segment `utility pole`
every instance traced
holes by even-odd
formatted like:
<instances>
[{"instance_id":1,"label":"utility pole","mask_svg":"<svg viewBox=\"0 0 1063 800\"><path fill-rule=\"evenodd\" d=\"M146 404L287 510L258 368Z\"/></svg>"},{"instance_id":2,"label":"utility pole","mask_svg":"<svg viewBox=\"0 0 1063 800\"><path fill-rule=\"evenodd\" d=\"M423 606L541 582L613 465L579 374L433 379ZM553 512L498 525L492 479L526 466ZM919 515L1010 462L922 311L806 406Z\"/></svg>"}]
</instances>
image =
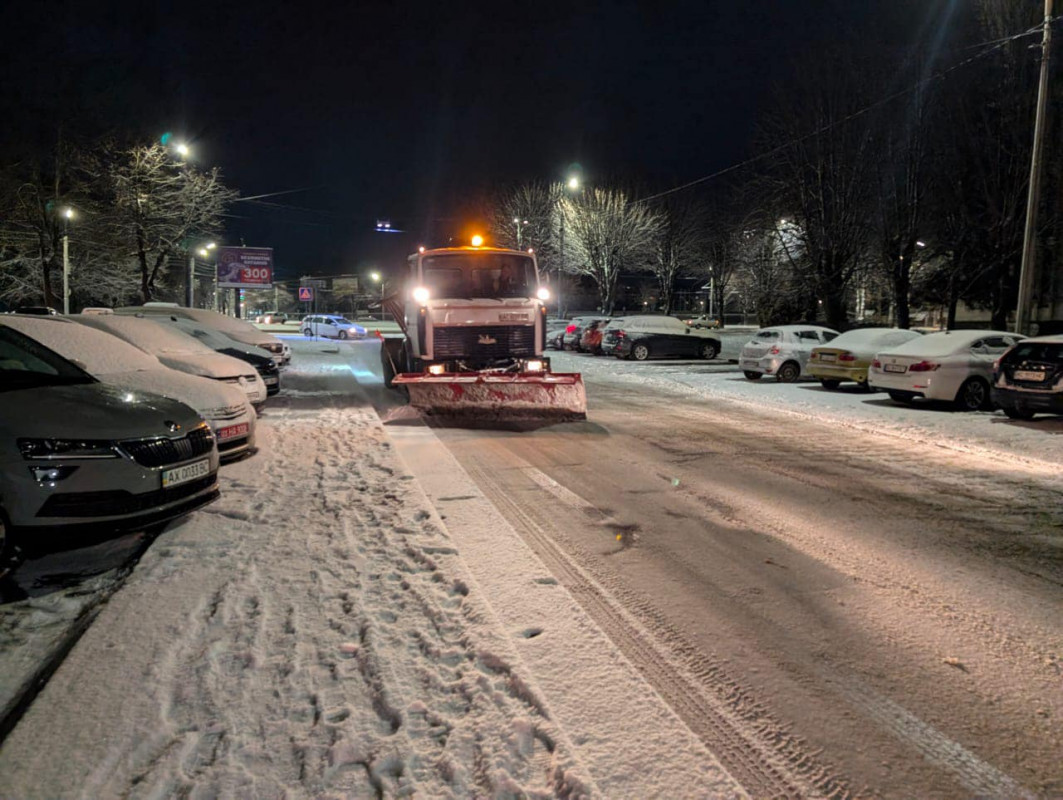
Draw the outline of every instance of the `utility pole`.
<instances>
[{"instance_id":1,"label":"utility pole","mask_svg":"<svg viewBox=\"0 0 1063 800\"><path fill-rule=\"evenodd\" d=\"M1048 88L1049 62L1053 0L1045 0L1045 15L1043 25L1042 55L1031 162L1026 220L1018 292L1015 329L1017 333L1026 334L1030 321L1032 287L1036 261L1036 229L1042 167L1042 157Z\"/></svg>"},{"instance_id":2,"label":"utility pole","mask_svg":"<svg viewBox=\"0 0 1063 800\"><path fill-rule=\"evenodd\" d=\"M564 211L562 208L560 216L560 244L558 274L557 299L557 314L559 318L564 318L562 300L562 276L564 268L565 252L565 238Z\"/></svg>"},{"instance_id":3,"label":"utility pole","mask_svg":"<svg viewBox=\"0 0 1063 800\"><path fill-rule=\"evenodd\" d=\"M186 305L191 309L194 305L194 291L195 269L195 254L189 256L186 293Z\"/></svg>"}]
</instances>

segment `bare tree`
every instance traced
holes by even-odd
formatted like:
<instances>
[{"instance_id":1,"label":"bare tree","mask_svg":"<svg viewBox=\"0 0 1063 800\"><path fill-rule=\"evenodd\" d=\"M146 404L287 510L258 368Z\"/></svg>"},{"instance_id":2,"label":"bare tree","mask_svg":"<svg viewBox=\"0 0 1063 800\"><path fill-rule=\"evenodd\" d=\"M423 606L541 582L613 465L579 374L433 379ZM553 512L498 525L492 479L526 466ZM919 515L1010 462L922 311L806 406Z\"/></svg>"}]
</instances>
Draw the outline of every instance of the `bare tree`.
<instances>
[{"instance_id":1,"label":"bare tree","mask_svg":"<svg viewBox=\"0 0 1063 800\"><path fill-rule=\"evenodd\" d=\"M708 253L707 221L705 209L687 196L672 196L658 207L660 218L653 244L652 269L658 284L659 310L666 315L671 313L677 277L705 269Z\"/></svg>"},{"instance_id":2,"label":"bare tree","mask_svg":"<svg viewBox=\"0 0 1063 800\"><path fill-rule=\"evenodd\" d=\"M490 202L489 222L494 240L503 246L519 249L534 248L541 269L557 269L559 248L559 203L562 193L562 185L537 182L515 186L505 189Z\"/></svg>"},{"instance_id":3,"label":"bare tree","mask_svg":"<svg viewBox=\"0 0 1063 800\"><path fill-rule=\"evenodd\" d=\"M610 189L589 189L573 197L563 197L559 204L567 231L566 250L571 249L571 258L567 260L570 271L593 279L598 291L600 308L603 313L611 314L614 306L617 281L622 269L632 267L649 258L655 238L659 235L661 219L659 214L644 204L630 203L625 191Z\"/></svg>"},{"instance_id":4,"label":"bare tree","mask_svg":"<svg viewBox=\"0 0 1063 800\"><path fill-rule=\"evenodd\" d=\"M734 283L745 299L744 305L752 306L761 326L791 322L801 314L802 301L796 288L801 278L795 265L800 245L790 225L780 227L774 220L768 223L760 222L750 219L744 230L734 234L731 243L734 266Z\"/></svg>"},{"instance_id":5,"label":"bare tree","mask_svg":"<svg viewBox=\"0 0 1063 800\"><path fill-rule=\"evenodd\" d=\"M858 68L839 69L835 60L823 60L802 71L802 82L779 96L778 111L769 135L769 144L780 148L765 182L771 201L795 214L802 248L801 270L805 277L808 301L807 316L813 316L820 302L829 325L843 330L847 325L846 294L868 243L872 165L876 156L871 150L872 141L863 120L852 115L866 104L867 87L857 83Z\"/></svg>"},{"instance_id":6,"label":"bare tree","mask_svg":"<svg viewBox=\"0 0 1063 800\"><path fill-rule=\"evenodd\" d=\"M194 247L197 239L216 237L222 231L222 215L237 193L222 185L218 168L203 173L186 163L177 162L162 145L134 147L120 154L110 171L113 195L112 232L135 260L139 268L141 298L145 303L154 297L158 280L170 257Z\"/></svg>"}]
</instances>

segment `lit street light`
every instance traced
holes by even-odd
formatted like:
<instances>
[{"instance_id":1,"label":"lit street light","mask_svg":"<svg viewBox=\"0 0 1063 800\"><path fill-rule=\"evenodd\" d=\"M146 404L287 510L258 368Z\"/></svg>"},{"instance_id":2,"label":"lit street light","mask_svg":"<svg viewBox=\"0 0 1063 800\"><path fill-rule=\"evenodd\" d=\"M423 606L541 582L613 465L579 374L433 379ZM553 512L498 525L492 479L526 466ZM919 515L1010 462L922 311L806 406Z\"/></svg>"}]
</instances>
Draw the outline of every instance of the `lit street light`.
<instances>
[{"instance_id":1,"label":"lit street light","mask_svg":"<svg viewBox=\"0 0 1063 800\"><path fill-rule=\"evenodd\" d=\"M558 269L557 304L557 316L563 319L562 288L562 275L564 271L565 263L565 246L564 242L565 238L564 213L562 209L560 216L560 248ZM574 175L569 177L566 183L566 188L572 192L578 191L580 187L580 181L578 177ZM558 200L559 208L563 197Z\"/></svg>"},{"instance_id":2,"label":"lit street light","mask_svg":"<svg viewBox=\"0 0 1063 800\"><path fill-rule=\"evenodd\" d=\"M371 280L380 284L381 308L381 320L384 320L384 311L383 304L385 293L385 282L380 272L374 270L370 275Z\"/></svg>"},{"instance_id":3,"label":"lit street light","mask_svg":"<svg viewBox=\"0 0 1063 800\"><path fill-rule=\"evenodd\" d=\"M522 220L518 217L514 217L513 221L516 227L517 239L517 248L521 250L523 246L522 241L522 230L529 224L528 220Z\"/></svg>"},{"instance_id":4,"label":"lit street light","mask_svg":"<svg viewBox=\"0 0 1063 800\"><path fill-rule=\"evenodd\" d=\"M212 251L216 249L217 244L212 241L190 253L189 258L186 291L186 303L189 308L194 307L195 258L195 253L205 259L210 257Z\"/></svg>"},{"instance_id":5,"label":"lit street light","mask_svg":"<svg viewBox=\"0 0 1063 800\"><path fill-rule=\"evenodd\" d=\"M175 146L175 150L181 158L187 158L190 154L190 149L187 144L183 143L179 143Z\"/></svg>"},{"instance_id":6,"label":"lit street light","mask_svg":"<svg viewBox=\"0 0 1063 800\"><path fill-rule=\"evenodd\" d=\"M62 209L63 223L63 235L62 239L63 253L63 312L65 315L70 313L69 264L69 250L68 223L74 216L74 210L69 206Z\"/></svg>"}]
</instances>

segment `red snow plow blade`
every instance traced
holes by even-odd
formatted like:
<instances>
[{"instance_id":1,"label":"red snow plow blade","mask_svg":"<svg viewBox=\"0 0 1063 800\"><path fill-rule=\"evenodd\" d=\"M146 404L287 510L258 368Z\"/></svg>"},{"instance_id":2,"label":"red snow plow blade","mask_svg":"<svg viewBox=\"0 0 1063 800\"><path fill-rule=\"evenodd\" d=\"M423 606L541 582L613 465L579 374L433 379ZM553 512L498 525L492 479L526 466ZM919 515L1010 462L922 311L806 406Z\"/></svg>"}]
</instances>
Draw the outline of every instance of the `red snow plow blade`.
<instances>
[{"instance_id":1,"label":"red snow plow blade","mask_svg":"<svg viewBox=\"0 0 1063 800\"><path fill-rule=\"evenodd\" d=\"M403 373L394 377L393 382L407 387L410 405L429 414L444 416L465 416L470 414L491 419L586 419L586 397L581 374L575 373L446 373L435 375L420 373Z\"/></svg>"}]
</instances>

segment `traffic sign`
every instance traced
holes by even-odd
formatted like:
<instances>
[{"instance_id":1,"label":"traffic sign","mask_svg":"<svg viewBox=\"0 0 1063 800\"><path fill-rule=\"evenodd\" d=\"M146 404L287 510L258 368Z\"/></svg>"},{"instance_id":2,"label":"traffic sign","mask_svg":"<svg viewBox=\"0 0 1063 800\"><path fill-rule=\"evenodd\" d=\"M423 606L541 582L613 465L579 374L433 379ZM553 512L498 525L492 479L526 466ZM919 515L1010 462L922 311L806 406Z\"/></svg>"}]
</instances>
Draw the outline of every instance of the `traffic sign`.
<instances>
[{"instance_id":1,"label":"traffic sign","mask_svg":"<svg viewBox=\"0 0 1063 800\"><path fill-rule=\"evenodd\" d=\"M311 302L314 298L314 289L311 287L300 287L298 291L298 297L299 301Z\"/></svg>"}]
</instances>

